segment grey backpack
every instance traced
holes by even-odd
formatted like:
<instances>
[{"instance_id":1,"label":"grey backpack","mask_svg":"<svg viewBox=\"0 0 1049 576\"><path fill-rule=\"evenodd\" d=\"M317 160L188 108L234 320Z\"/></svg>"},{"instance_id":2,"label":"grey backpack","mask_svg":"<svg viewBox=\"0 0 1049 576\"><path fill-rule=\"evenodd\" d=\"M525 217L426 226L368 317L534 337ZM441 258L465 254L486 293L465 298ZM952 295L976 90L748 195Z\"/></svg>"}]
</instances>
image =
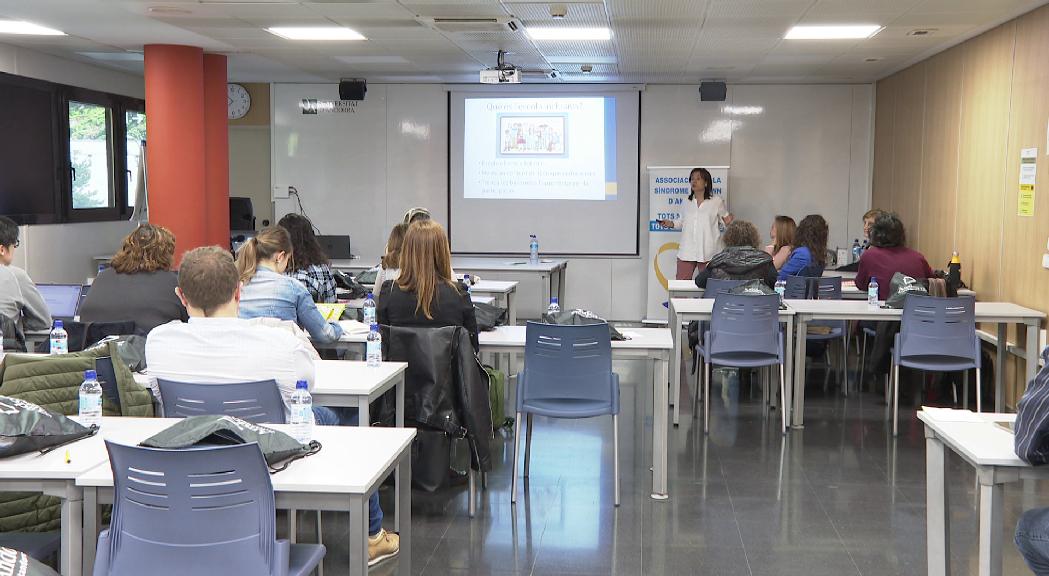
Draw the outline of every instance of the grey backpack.
<instances>
[{"instance_id":1,"label":"grey backpack","mask_svg":"<svg viewBox=\"0 0 1049 576\"><path fill-rule=\"evenodd\" d=\"M63 445L91 436L97 432L98 426L86 427L62 415L21 399L4 396L0 396L0 458L38 451L45 453ZM0 569L0 575L5 573Z\"/></svg>"},{"instance_id":2,"label":"grey backpack","mask_svg":"<svg viewBox=\"0 0 1049 576\"><path fill-rule=\"evenodd\" d=\"M59 574L47 566L32 558L26 553L13 549L4 547L0 547L0 574L6 575L33 576L57 576Z\"/></svg>"}]
</instances>

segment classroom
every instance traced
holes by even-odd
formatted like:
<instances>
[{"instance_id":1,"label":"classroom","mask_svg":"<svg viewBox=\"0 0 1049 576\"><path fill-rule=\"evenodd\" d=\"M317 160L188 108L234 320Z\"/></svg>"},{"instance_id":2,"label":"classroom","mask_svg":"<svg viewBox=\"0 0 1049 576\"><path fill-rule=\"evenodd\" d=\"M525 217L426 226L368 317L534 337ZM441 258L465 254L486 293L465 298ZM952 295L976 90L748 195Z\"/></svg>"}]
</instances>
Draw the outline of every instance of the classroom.
<instances>
[{"instance_id":1,"label":"classroom","mask_svg":"<svg viewBox=\"0 0 1049 576\"><path fill-rule=\"evenodd\" d=\"M1038 172L1049 173L1049 0L0 0L0 573L33 576L213 575L730 576L1049 575L1049 194L1038 194Z\"/></svg>"}]
</instances>

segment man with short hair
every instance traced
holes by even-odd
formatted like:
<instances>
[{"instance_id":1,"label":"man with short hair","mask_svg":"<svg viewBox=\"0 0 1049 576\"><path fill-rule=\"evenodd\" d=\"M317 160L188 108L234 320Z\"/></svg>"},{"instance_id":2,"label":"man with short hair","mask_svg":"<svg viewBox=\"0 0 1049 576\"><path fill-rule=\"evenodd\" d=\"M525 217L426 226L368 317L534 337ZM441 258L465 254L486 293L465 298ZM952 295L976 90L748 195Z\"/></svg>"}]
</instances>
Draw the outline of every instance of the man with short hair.
<instances>
[{"instance_id":1,"label":"man with short hair","mask_svg":"<svg viewBox=\"0 0 1049 576\"><path fill-rule=\"evenodd\" d=\"M20 244L18 226L12 219L0 215L0 314L10 319L27 331L47 330L51 327L52 319L46 303L31 278L23 269L12 265L15 250Z\"/></svg>"},{"instance_id":2,"label":"man with short hair","mask_svg":"<svg viewBox=\"0 0 1049 576\"><path fill-rule=\"evenodd\" d=\"M315 375L314 352L309 344L289 331L238 317L241 286L238 273L229 251L216 246L193 249L184 255L179 270L176 292L189 314L189 323L175 321L154 328L147 336L146 357L150 377L182 382L216 384L275 379L285 403L285 414L288 414L287 404L298 380L306 380L312 390ZM399 549L399 536L382 530L382 513L377 493L370 498L369 566L396 555ZM336 425L341 423L340 415L329 407L313 406L315 418L318 425Z\"/></svg>"}]
</instances>

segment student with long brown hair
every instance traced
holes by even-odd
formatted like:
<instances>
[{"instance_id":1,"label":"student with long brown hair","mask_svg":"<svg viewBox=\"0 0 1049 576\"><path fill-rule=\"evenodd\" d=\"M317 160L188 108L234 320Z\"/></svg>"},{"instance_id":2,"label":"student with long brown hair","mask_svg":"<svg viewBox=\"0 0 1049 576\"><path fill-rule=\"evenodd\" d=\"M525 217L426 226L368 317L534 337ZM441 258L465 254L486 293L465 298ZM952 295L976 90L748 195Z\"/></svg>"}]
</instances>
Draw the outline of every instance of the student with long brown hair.
<instances>
[{"instance_id":1,"label":"student with long brown hair","mask_svg":"<svg viewBox=\"0 0 1049 576\"><path fill-rule=\"evenodd\" d=\"M808 215L798 224L791 254L788 260L780 270L777 278L784 280L789 276L820 277L823 273L826 263L829 228L824 218L820 215Z\"/></svg>"},{"instance_id":2,"label":"student with long brown hair","mask_svg":"<svg viewBox=\"0 0 1049 576\"><path fill-rule=\"evenodd\" d=\"M244 243L237 252L236 265L243 286L241 291L239 312L240 318L268 317L293 321L308 332L314 341L320 343L330 343L340 339L343 329L336 323L326 322L316 306L309 292L301 282L284 274L293 256L293 248L289 232L280 226L272 226L263 229L253 238Z\"/></svg>"},{"instance_id":3,"label":"student with long brown hair","mask_svg":"<svg viewBox=\"0 0 1049 576\"><path fill-rule=\"evenodd\" d=\"M381 295L381 288L386 280L397 280L400 275L400 254L405 234L410 224L403 223L399 223L392 228L386 246L386 252L382 257L380 263L376 268L376 274L374 294L375 301L378 301Z\"/></svg>"},{"instance_id":4,"label":"student with long brown hair","mask_svg":"<svg viewBox=\"0 0 1049 576\"><path fill-rule=\"evenodd\" d=\"M380 288L381 296L377 309L378 323L395 326L421 326L425 327L462 326L469 330L474 347L478 348L478 333L473 306L469 293L455 281L452 273L450 248L447 236L442 226L433 220L423 220L412 223L408 228L401 248L400 263L400 275L396 281L386 281Z\"/></svg>"},{"instance_id":5,"label":"student with long brown hair","mask_svg":"<svg viewBox=\"0 0 1049 576\"><path fill-rule=\"evenodd\" d=\"M307 217L294 213L289 213L280 219L278 225L288 231L293 247L293 259L285 273L301 282L307 289L315 303L337 303L337 290L329 259L315 235L313 225Z\"/></svg>"},{"instance_id":6,"label":"student with long brown hair","mask_svg":"<svg viewBox=\"0 0 1049 576\"><path fill-rule=\"evenodd\" d=\"M777 270L781 269L788 259L793 248L793 244L796 230L796 224L793 218L783 215L777 215L774 220L770 232L772 243L766 246L765 251L773 257L773 262Z\"/></svg>"}]
</instances>

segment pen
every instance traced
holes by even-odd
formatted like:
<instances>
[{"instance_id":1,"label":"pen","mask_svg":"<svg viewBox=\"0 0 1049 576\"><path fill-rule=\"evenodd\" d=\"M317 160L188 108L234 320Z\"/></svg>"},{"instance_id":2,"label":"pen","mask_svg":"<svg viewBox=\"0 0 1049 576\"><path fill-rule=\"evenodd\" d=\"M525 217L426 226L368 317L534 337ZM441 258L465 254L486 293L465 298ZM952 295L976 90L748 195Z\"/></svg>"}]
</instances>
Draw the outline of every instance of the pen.
<instances>
[{"instance_id":1,"label":"pen","mask_svg":"<svg viewBox=\"0 0 1049 576\"><path fill-rule=\"evenodd\" d=\"M65 453L65 461L67 464L71 463L71 459L69 450L66 450Z\"/></svg>"}]
</instances>

